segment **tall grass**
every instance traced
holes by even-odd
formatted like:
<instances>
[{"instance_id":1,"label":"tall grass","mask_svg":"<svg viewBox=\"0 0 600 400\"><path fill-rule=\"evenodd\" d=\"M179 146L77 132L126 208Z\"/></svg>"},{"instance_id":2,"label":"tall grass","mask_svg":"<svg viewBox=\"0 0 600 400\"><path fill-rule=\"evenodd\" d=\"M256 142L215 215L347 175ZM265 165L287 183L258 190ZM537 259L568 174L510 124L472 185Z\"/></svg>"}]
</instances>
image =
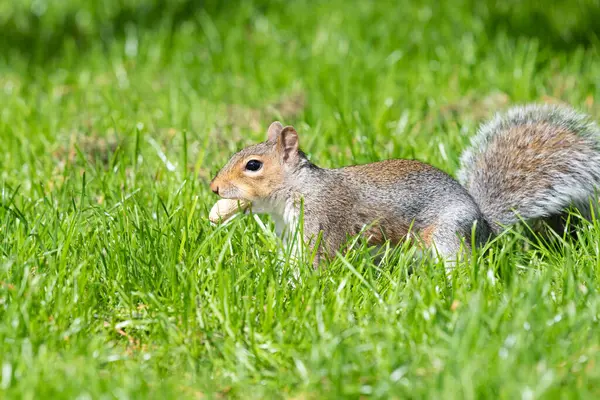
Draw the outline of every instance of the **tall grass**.
<instances>
[{"instance_id":1,"label":"tall grass","mask_svg":"<svg viewBox=\"0 0 600 400\"><path fill-rule=\"evenodd\" d=\"M279 257L268 217L244 216L223 227L210 226L206 214L216 199L207 186L210 178L235 149L264 138L268 124L277 118L298 128L302 148L319 164L328 167L395 157L418 158L454 174L460 153L479 123L510 104L533 101L567 102L599 119L598 1L587 1L541 7L532 3L468 2L255 1L219 2L108 0L101 2L7 0L0 5L0 28L5 38L0 45L0 206L0 392L4 398L269 398L273 397L478 398L596 398L599 393L600 226L597 220L582 225L574 238L557 237L547 243L532 239L519 229L508 232L449 277L435 264L414 268L407 248L391 249L379 264L361 242L322 271L295 267Z\"/></svg>"}]
</instances>

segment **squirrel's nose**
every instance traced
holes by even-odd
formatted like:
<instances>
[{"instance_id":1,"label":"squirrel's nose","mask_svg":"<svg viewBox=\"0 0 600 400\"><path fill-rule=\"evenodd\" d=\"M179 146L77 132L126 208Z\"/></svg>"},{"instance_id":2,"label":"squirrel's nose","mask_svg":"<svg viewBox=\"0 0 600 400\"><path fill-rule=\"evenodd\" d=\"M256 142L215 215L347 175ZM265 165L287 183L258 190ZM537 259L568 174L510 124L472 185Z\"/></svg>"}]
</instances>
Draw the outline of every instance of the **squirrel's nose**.
<instances>
[{"instance_id":1,"label":"squirrel's nose","mask_svg":"<svg viewBox=\"0 0 600 400\"><path fill-rule=\"evenodd\" d=\"M210 187L210 188L214 193L218 195L219 193L219 189L218 185L215 184L215 182L211 182Z\"/></svg>"}]
</instances>

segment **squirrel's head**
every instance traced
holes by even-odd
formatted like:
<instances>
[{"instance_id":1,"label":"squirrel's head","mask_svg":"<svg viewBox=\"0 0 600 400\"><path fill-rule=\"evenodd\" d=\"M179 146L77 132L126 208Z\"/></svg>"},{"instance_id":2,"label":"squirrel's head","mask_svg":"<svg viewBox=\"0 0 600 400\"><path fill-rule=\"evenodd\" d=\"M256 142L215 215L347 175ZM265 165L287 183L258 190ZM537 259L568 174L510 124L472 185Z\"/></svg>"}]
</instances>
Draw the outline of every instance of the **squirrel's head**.
<instances>
[{"instance_id":1,"label":"squirrel's head","mask_svg":"<svg viewBox=\"0 0 600 400\"><path fill-rule=\"evenodd\" d=\"M276 190L281 186L285 179L287 173L293 172L303 158L298 146L298 134L292 126L283 127L277 120L268 127L267 141L247 147L234 154L227 163L217 174L211 182L210 187L213 192L224 198L233 199L240 199L252 201L268 198Z\"/></svg>"}]
</instances>

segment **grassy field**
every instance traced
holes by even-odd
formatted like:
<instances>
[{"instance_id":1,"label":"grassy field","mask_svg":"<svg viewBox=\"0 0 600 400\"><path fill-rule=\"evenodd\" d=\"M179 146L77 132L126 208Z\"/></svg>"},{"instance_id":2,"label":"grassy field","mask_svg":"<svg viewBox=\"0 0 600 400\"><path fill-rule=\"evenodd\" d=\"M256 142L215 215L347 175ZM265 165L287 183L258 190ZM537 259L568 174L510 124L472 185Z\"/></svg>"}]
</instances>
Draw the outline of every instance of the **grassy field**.
<instances>
[{"instance_id":1,"label":"grassy field","mask_svg":"<svg viewBox=\"0 0 600 400\"><path fill-rule=\"evenodd\" d=\"M303 149L320 165L330 167L394 157L418 158L454 174L460 154L479 123L507 106L528 101L567 102L600 120L600 2L593 0L538 6L524 2L464 1L262 1L106 0L102 2L5 0L0 5L0 176L0 397L33 399L168 398L505 398L598 398L600 394L600 220L583 226L575 238L542 243L526 239L517 228L490 245L491 252L457 269L449 279L438 265L424 265L409 275L410 259L404 248L391 251L383 264L374 265L361 245L320 272L278 262L270 218L245 216L226 227L211 227L206 214L216 200L207 182L235 149L264 138L268 124L276 118L299 129Z\"/></svg>"}]
</instances>

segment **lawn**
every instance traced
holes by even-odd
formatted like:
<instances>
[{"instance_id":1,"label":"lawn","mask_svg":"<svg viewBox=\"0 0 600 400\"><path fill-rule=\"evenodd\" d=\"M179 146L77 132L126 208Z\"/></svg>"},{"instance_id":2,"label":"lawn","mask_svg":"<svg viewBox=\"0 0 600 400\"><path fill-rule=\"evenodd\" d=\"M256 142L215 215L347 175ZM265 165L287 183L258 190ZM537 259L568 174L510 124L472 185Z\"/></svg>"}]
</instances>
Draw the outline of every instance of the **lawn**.
<instances>
[{"instance_id":1,"label":"lawn","mask_svg":"<svg viewBox=\"0 0 600 400\"><path fill-rule=\"evenodd\" d=\"M323 398L598 398L600 394L600 220L582 225L575 237L539 241L517 226L448 277L440 266L426 263L410 273L412 263L409 249L390 249L382 263L375 263L361 244L320 271L279 261L271 221L267 216L242 215L227 226L213 227L206 217L216 198L207 183L234 150L263 139L273 119L297 127L303 149L320 166L331 167L397 157L422 159L454 175L460 154L481 122L510 105L531 101L568 103L600 120L600 2L593 0L549 3L477 1L267 1L105 0L101 2L32 0L4 0L0 5L0 189L0 399Z\"/></svg>"}]
</instances>

